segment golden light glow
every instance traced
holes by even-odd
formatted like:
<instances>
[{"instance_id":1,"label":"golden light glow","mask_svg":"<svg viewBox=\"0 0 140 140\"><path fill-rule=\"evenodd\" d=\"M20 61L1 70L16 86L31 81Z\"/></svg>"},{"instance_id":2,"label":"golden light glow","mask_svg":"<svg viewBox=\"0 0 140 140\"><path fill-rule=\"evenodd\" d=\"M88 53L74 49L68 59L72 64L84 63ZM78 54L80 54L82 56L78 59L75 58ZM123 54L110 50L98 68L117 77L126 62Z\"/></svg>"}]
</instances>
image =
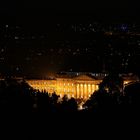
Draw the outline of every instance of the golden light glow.
<instances>
[{"instance_id":1,"label":"golden light glow","mask_svg":"<svg viewBox=\"0 0 140 140\"><path fill-rule=\"evenodd\" d=\"M128 84L130 82L126 81L125 80L124 84Z\"/></svg>"},{"instance_id":2,"label":"golden light glow","mask_svg":"<svg viewBox=\"0 0 140 140\"><path fill-rule=\"evenodd\" d=\"M77 98L79 98L79 84L77 84Z\"/></svg>"},{"instance_id":3,"label":"golden light glow","mask_svg":"<svg viewBox=\"0 0 140 140\"><path fill-rule=\"evenodd\" d=\"M99 88L98 84L97 86L96 84L96 90L100 89Z\"/></svg>"},{"instance_id":4,"label":"golden light glow","mask_svg":"<svg viewBox=\"0 0 140 140\"><path fill-rule=\"evenodd\" d=\"M99 84L103 81L101 80L97 80L86 77L88 76L83 76L82 75L81 80L79 76L77 79L69 78L58 78L55 80L27 80L27 83L35 89L39 90L40 91L45 91L51 94L55 92L57 94L61 96L59 97L63 97L66 93L69 97L79 98L88 99L94 91L99 89ZM125 80L127 81L124 81L124 84L127 84L132 81Z\"/></svg>"},{"instance_id":5,"label":"golden light glow","mask_svg":"<svg viewBox=\"0 0 140 140\"><path fill-rule=\"evenodd\" d=\"M95 86L96 85L92 84L92 94L95 90Z\"/></svg>"},{"instance_id":6,"label":"golden light glow","mask_svg":"<svg viewBox=\"0 0 140 140\"><path fill-rule=\"evenodd\" d=\"M91 86L92 85L88 84L88 94L92 93L91 92Z\"/></svg>"},{"instance_id":7,"label":"golden light glow","mask_svg":"<svg viewBox=\"0 0 140 140\"><path fill-rule=\"evenodd\" d=\"M84 87L84 97L86 98L87 93L88 95L87 90L87 84L85 84Z\"/></svg>"},{"instance_id":8,"label":"golden light glow","mask_svg":"<svg viewBox=\"0 0 140 140\"><path fill-rule=\"evenodd\" d=\"M81 84L81 89L80 87L81 94L81 98L83 98L83 93L84 87L83 89L83 84Z\"/></svg>"}]
</instances>

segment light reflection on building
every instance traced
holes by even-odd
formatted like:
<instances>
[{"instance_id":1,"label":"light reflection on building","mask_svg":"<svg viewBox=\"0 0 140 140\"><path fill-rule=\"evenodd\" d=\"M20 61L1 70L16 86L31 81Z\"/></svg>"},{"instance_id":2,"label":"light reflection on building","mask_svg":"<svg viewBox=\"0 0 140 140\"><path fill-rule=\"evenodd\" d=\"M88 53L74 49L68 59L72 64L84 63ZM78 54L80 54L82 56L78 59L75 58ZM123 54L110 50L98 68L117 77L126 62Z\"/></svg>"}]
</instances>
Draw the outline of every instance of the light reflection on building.
<instances>
[{"instance_id":1,"label":"light reflection on building","mask_svg":"<svg viewBox=\"0 0 140 140\"><path fill-rule=\"evenodd\" d=\"M49 93L54 93L54 92L62 97L66 94L68 97L69 98L73 97L76 98L82 98L87 99L94 91L98 89L98 87L99 83L103 80L98 79L94 79L93 77L85 75L77 75L79 76L71 77L57 77L56 79L50 80L27 80L28 84L34 88L40 91L45 91Z\"/></svg>"},{"instance_id":2,"label":"light reflection on building","mask_svg":"<svg viewBox=\"0 0 140 140\"><path fill-rule=\"evenodd\" d=\"M95 91L99 89L99 84L102 82L103 78L104 77L99 77L98 75L94 76L90 76L85 74L79 74L75 76L62 75L58 75L55 79L51 80L26 80L29 85L36 89L40 91L44 91L50 93L50 94L55 93L58 95L60 95L61 98L65 95L69 96L67 97L69 98L73 97L77 99L88 99L91 95ZM132 81L133 80L127 78L125 79L124 80L124 86Z\"/></svg>"}]
</instances>

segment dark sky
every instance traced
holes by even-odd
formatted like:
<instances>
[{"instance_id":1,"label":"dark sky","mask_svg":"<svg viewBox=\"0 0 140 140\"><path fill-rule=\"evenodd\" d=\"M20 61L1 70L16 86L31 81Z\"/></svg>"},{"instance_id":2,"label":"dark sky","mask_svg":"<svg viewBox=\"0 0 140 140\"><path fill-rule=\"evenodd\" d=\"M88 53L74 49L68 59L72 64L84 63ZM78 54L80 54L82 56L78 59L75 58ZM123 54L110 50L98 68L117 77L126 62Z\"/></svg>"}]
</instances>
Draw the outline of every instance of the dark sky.
<instances>
[{"instance_id":1,"label":"dark sky","mask_svg":"<svg viewBox=\"0 0 140 140\"><path fill-rule=\"evenodd\" d=\"M13 0L4 0L0 2L0 16L2 17L6 15L9 19L11 18L15 18L15 20L11 20L14 22L16 20L23 19L23 20L29 17L31 20L31 17L37 18L45 16L46 18L47 16L49 17L53 15L63 15L68 16L68 12L70 14L76 15L77 14L85 15L83 14L92 14L93 16L105 18L107 17L116 18L124 17L138 19L139 15L139 4L134 1L130 3L131 2L125 1L110 1L104 0L106 1L101 0L85 1L76 1L72 0L60 1L51 1L45 0L47 1L38 0L40 1L24 0L26 1L20 0L21 1Z\"/></svg>"},{"instance_id":2,"label":"dark sky","mask_svg":"<svg viewBox=\"0 0 140 140\"><path fill-rule=\"evenodd\" d=\"M23 1L23 0L18 1L14 0L4 0L0 2L0 9L7 10L7 12L12 13L13 13L15 10L17 15L19 11L25 11L28 9L32 10L31 11L39 9L44 9L51 12L63 10L80 11L80 10L84 11L91 10L95 11L98 13L102 13L101 9L102 10L103 9L106 11L110 11L110 9L115 12L117 11L118 12L121 10L123 12L135 13L139 8L139 4L134 1L130 3L129 1L111 1L107 0L105 1L101 0L87 1L74 1L70 0L64 1L41 1L43 0L35 1L28 0Z\"/></svg>"},{"instance_id":3,"label":"dark sky","mask_svg":"<svg viewBox=\"0 0 140 140\"><path fill-rule=\"evenodd\" d=\"M74 1L70 0L64 1L61 0L57 1L41 1L43 0L38 1L34 1L28 0L29 1L24 1L16 3L19 6L26 8L43 8L54 9L52 10L56 9L60 10L61 9L68 10L66 9L71 10L73 9L78 10L91 10L101 8L130 8L134 7L138 6L136 2L134 1L130 3L129 1L124 1L126 0L121 1L117 0L115 1L105 0L107 1L100 0L88 1L90 0L84 1Z\"/></svg>"},{"instance_id":4,"label":"dark sky","mask_svg":"<svg viewBox=\"0 0 140 140\"><path fill-rule=\"evenodd\" d=\"M65 41L66 36L69 41L69 33L65 32L66 33L57 32L55 28L58 23L62 23L62 25L68 24L79 23L88 23L96 21L107 22L109 23L115 21L113 22L119 21L124 22L129 21L133 22L135 21L139 21L139 5L135 3L131 3L123 1L124 2L114 1L111 2L107 1L95 0L91 2L87 1L84 2L80 1L67 1L63 2L58 0L49 2L46 0L46 2L39 0L38 2L29 0L27 1L21 1L5 0L0 2L0 12L1 24L8 24L12 27L10 24L21 27L24 33L26 34L26 32L32 36L37 36L36 38L42 35L47 35L47 43L41 48L42 42L44 41L33 40L31 44L24 45L12 45L13 48L9 48L9 60L11 60L9 64L12 64L12 58L14 64L16 62L15 68L17 65L23 64L23 59L29 59L30 54L29 54L32 49L36 54L40 54L40 52L36 52L37 49L49 49L47 47L58 46L56 42L61 39L61 40ZM35 60L28 64L28 66L23 66L24 68L28 67L32 73L32 71L30 68L34 63L36 68L35 67L34 71L38 71L38 67L40 66L40 72L44 67L44 74L48 68L47 62L50 62L52 69L56 69L58 63L52 62L52 65L50 59L54 60L54 56L48 55L46 54L41 57L39 56L37 57L42 59ZM62 57L56 56L55 60L59 60L63 62L58 65L58 67L62 66L63 69L66 66L71 69L70 64L74 62L69 60ZM20 54L17 59L15 53ZM76 62L81 61L82 57ZM60 51L62 49L57 49ZM87 54L84 56L87 57Z\"/></svg>"}]
</instances>

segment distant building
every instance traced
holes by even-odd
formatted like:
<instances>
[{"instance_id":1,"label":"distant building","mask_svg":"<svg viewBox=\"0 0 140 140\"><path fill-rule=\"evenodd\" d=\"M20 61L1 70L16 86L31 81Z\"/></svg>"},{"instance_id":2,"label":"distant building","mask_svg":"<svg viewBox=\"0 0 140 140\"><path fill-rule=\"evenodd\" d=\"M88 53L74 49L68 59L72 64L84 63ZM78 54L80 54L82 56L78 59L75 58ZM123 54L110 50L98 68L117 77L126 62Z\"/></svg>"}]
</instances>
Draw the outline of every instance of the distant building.
<instances>
[{"instance_id":1,"label":"distant building","mask_svg":"<svg viewBox=\"0 0 140 140\"><path fill-rule=\"evenodd\" d=\"M96 90L98 90L99 85L102 80L102 79L90 75L82 74L77 73L76 75L70 74L61 74L57 75L55 79L51 80L27 80L27 83L35 89L39 90L40 91L45 91L49 93L53 93L54 92L62 97L65 95L66 95L70 98L71 97L77 98L88 99L92 93Z\"/></svg>"},{"instance_id":2,"label":"distant building","mask_svg":"<svg viewBox=\"0 0 140 140\"><path fill-rule=\"evenodd\" d=\"M69 96L67 97L69 98L73 97L77 99L85 99L85 100L89 98L94 91L98 90L99 86L99 85L102 81L105 76L107 76L107 74L97 73L72 73L68 72L70 73L61 73L57 75L56 75L55 79L42 80L38 79L33 80L33 79L30 80L26 80L29 85L36 89L40 91L45 91L49 93L54 93L54 92L61 97L62 97L65 95ZM138 80L138 78L130 74L131 75L123 75L122 73L122 77L124 77L124 85L129 84L127 83L133 82Z\"/></svg>"}]
</instances>

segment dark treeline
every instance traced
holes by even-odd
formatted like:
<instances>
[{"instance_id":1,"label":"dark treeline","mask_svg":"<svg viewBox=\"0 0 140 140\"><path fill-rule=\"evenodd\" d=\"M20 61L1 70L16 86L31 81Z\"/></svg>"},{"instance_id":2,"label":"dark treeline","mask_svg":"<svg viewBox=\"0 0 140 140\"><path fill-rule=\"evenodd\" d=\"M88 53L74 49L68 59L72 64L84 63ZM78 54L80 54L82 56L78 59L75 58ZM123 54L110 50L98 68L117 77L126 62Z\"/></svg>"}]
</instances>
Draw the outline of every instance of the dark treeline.
<instances>
[{"instance_id":1,"label":"dark treeline","mask_svg":"<svg viewBox=\"0 0 140 140\"><path fill-rule=\"evenodd\" d=\"M104 78L102 82L99 86L99 90L94 92L88 100L84 103L83 108L84 109L80 110L78 108L79 101L78 100L73 98L69 99L66 95L62 98L55 94L56 93L50 94L46 92L42 92L35 90L27 84L24 80L22 81L18 81L14 79L10 79L10 78L3 80L0 81L0 112L11 113L40 113L38 114L45 113L56 113L61 112L66 113L70 112L81 113L91 113L96 114L101 113L105 114L116 113L137 113L139 112L140 100L140 83L138 82L133 83L128 85L125 87L123 87L123 79L120 77L116 75L108 75L108 76Z\"/></svg>"},{"instance_id":2,"label":"dark treeline","mask_svg":"<svg viewBox=\"0 0 140 140\"><path fill-rule=\"evenodd\" d=\"M50 138L52 139L56 137L65 138L71 138L75 137L75 133L80 139L84 136L89 139L92 137L110 136L112 140L112 134L114 134L113 138L122 134L126 136L125 137L132 133L132 129L137 128L136 126L130 127L131 125L139 123L139 117L136 119L139 113L140 95L140 83L138 82L131 84L123 89L122 88L122 81L121 77L111 75L106 77L100 85L99 90L92 94L92 96L87 100L83 106L85 108L82 110L78 110L78 103L80 102L74 99L69 99L65 95L62 100L55 93L50 96L50 94L37 91L33 89L24 81L19 81L12 79L6 79L0 81L0 99L1 129L2 127L1 134L2 138L14 137L29 139L39 139ZM128 130L126 134L124 130Z\"/></svg>"},{"instance_id":3,"label":"dark treeline","mask_svg":"<svg viewBox=\"0 0 140 140\"><path fill-rule=\"evenodd\" d=\"M66 97L65 95L61 100L59 96L54 93L52 94L50 94L46 92L41 92L37 90L35 90L31 87L24 81L18 81L14 79L8 78L9 79L1 80L0 83L0 110L1 112L10 113L40 113L66 112L76 112L78 108L78 105L75 99L74 98L68 99L67 95Z\"/></svg>"}]
</instances>

